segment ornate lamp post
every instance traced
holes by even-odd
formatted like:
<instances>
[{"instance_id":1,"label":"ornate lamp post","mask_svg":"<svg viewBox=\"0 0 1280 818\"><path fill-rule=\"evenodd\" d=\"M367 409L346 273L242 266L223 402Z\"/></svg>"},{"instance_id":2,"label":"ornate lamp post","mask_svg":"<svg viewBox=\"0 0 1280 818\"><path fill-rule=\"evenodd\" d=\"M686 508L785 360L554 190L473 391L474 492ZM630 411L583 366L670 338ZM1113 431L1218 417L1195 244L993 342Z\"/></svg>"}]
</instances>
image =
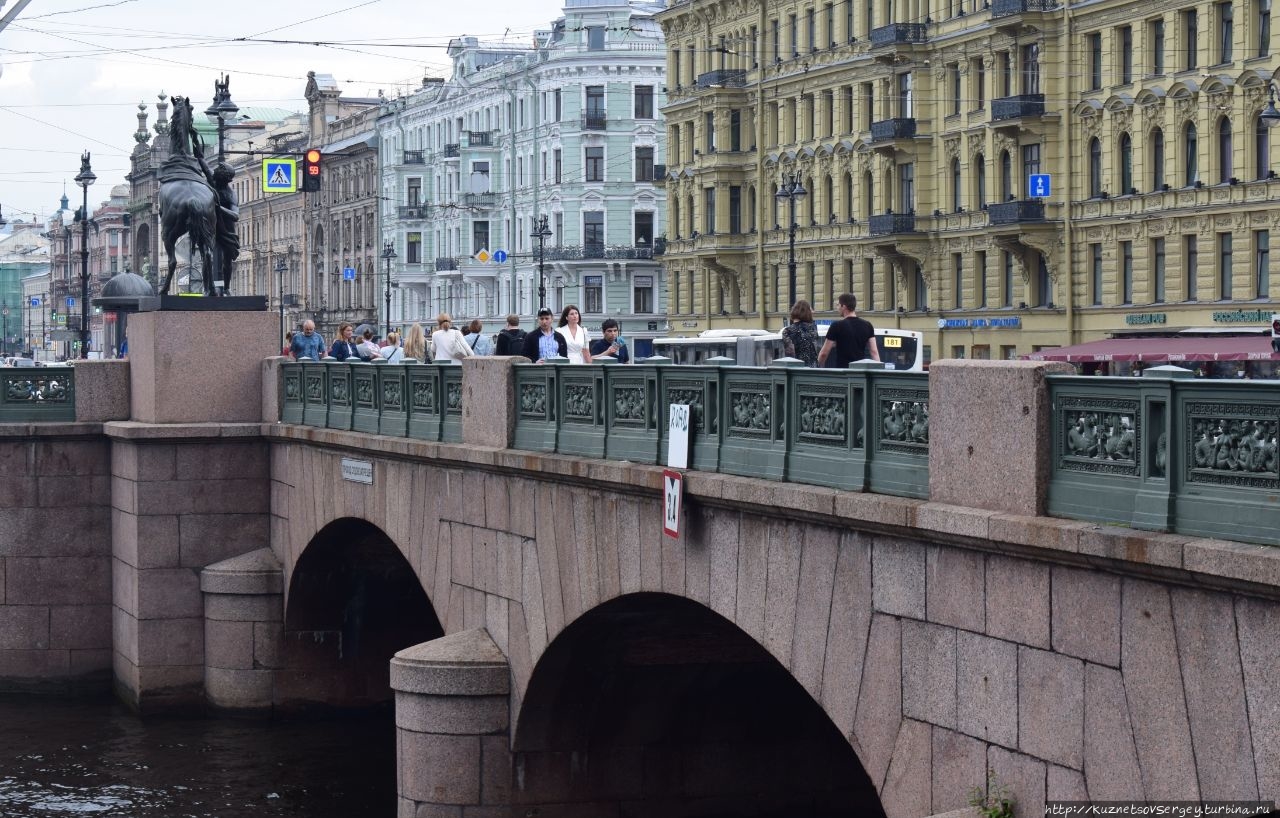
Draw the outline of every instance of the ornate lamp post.
<instances>
[{"instance_id":1,"label":"ornate lamp post","mask_svg":"<svg viewBox=\"0 0 1280 818\"><path fill-rule=\"evenodd\" d=\"M383 337L390 332L391 288L391 263L397 256L392 242L388 240L380 257L385 261L385 286L384 290L385 310L383 317Z\"/></svg>"},{"instance_id":2,"label":"ornate lamp post","mask_svg":"<svg viewBox=\"0 0 1280 818\"><path fill-rule=\"evenodd\" d=\"M788 258L789 294L788 309L796 303L796 277L795 236L797 225L795 219L795 210L796 202L803 199L808 193L796 174L791 174L789 180L780 184L774 197L779 201L787 201L789 208L789 254Z\"/></svg>"},{"instance_id":3,"label":"ornate lamp post","mask_svg":"<svg viewBox=\"0 0 1280 818\"><path fill-rule=\"evenodd\" d=\"M88 246L89 224L89 212L87 206L87 190L96 180L96 176L91 169L90 154L87 150L81 157L81 168L74 180L83 189L82 234L81 261L82 261L80 311L81 317L80 339L81 349L81 358L88 359L90 335L88 305L89 297Z\"/></svg>"},{"instance_id":4,"label":"ornate lamp post","mask_svg":"<svg viewBox=\"0 0 1280 818\"><path fill-rule=\"evenodd\" d=\"M287 267L285 260L282 258L278 258L275 264L274 270L278 275L279 290L278 294L279 298L280 339L282 344L284 343L285 331L285 314L284 291L284 277Z\"/></svg>"},{"instance_id":5,"label":"ornate lamp post","mask_svg":"<svg viewBox=\"0 0 1280 818\"><path fill-rule=\"evenodd\" d=\"M538 293L540 310L546 306L545 269L545 250L544 243L552 234L548 226L548 216L544 214L539 218L531 237L538 239L539 267L539 284Z\"/></svg>"},{"instance_id":6,"label":"ornate lamp post","mask_svg":"<svg viewBox=\"0 0 1280 818\"><path fill-rule=\"evenodd\" d=\"M229 75L224 75L220 81L215 81L215 94L213 103L205 110L205 114L217 119L218 148L218 162L224 161L225 155L225 132L227 123L234 119L239 110L237 105L231 100L229 89Z\"/></svg>"}]
</instances>

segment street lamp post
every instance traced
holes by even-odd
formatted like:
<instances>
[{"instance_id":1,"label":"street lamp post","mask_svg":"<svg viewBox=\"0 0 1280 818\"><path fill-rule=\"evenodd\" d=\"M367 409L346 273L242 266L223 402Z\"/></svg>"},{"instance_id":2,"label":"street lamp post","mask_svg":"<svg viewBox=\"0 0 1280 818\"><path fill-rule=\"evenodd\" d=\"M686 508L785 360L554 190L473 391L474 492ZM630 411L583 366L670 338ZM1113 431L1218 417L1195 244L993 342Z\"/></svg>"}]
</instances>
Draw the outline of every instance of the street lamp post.
<instances>
[{"instance_id":1,"label":"street lamp post","mask_svg":"<svg viewBox=\"0 0 1280 818\"><path fill-rule=\"evenodd\" d=\"M215 79L215 95L212 103L205 113L216 119L218 143L217 163L221 166L225 161L225 133L228 122L234 119L239 110L237 105L231 99L229 89L229 75L223 75L220 81ZM221 241L214 241L212 249L211 258L214 268L211 280L216 281L221 280L223 263ZM189 287L192 278L189 272ZM229 276L227 280L229 288Z\"/></svg>"},{"instance_id":2,"label":"street lamp post","mask_svg":"<svg viewBox=\"0 0 1280 818\"><path fill-rule=\"evenodd\" d=\"M391 263L397 256L392 241L387 241L381 256L385 263L385 286L384 290L385 308L383 319L383 336L385 337L390 331L391 291Z\"/></svg>"},{"instance_id":3,"label":"street lamp post","mask_svg":"<svg viewBox=\"0 0 1280 818\"><path fill-rule=\"evenodd\" d=\"M545 252L544 241L552 235L549 229L547 215L543 214L539 218L532 237L538 239L539 265L539 284L538 293L540 310L546 307L545 266Z\"/></svg>"},{"instance_id":4,"label":"street lamp post","mask_svg":"<svg viewBox=\"0 0 1280 818\"><path fill-rule=\"evenodd\" d=\"M282 258L278 258L275 265L275 271L278 277L279 289L278 293L279 301L280 337L282 345L284 343L285 331L284 275L287 268L286 261Z\"/></svg>"},{"instance_id":5,"label":"street lamp post","mask_svg":"<svg viewBox=\"0 0 1280 818\"><path fill-rule=\"evenodd\" d=\"M797 225L795 219L795 210L796 202L803 199L808 193L796 174L791 174L787 182L780 183L775 198L779 201L787 201L789 209L789 244L788 267L789 294L788 308L792 307L796 302L796 274L795 237Z\"/></svg>"},{"instance_id":6,"label":"street lamp post","mask_svg":"<svg viewBox=\"0 0 1280 818\"><path fill-rule=\"evenodd\" d=\"M81 298L80 303L81 325L80 331L81 359L87 359L89 350L89 315L88 310L89 290L88 253L89 214L87 203L88 188L97 180L90 163L90 154L87 150L81 157L81 168L74 181L83 189L82 235L81 259L82 263L81 278Z\"/></svg>"}]
</instances>

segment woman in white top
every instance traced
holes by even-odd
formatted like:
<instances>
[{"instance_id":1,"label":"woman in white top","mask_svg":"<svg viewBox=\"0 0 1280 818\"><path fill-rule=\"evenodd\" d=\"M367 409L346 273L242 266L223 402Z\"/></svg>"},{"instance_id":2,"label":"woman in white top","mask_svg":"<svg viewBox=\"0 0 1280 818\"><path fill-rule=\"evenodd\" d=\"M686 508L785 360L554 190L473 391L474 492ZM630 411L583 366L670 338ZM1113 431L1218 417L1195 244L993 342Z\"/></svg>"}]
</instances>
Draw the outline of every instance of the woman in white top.
<instances>
[{"instance_id":1,"label":"woman in white top","mask_svg":"<svg viewBox=\"0 0 1280 818\"><path fill-rule=\"evenodd\" d=\"M438 329L431 334L434 361L450 360L455 364L460 364L461 360L474 354L469 344L465 341L461 332L452 327L451 317L445 313L440 313L437 318Z\"/></svg>"},{"instance_id":2,"label":"woman in white top","mask_svg":"<svg viewBox=\"0 0 1280 818\"><path fill-rule=\"evenodd\" d=\"M591 357L589 349L590 337L585 328L580 325L581 317L578 308L573 305L568 305L562 312L557 330L565 339L567 347L567 357L572 364L591 363Z\"/></svg>"},{"instance_id":3,"label":"woman in white top","mask_svg":"<svg viewBox=\"0 0 1280 818\"><path fill-rule=\"evenodd\" d=\"M381 357L391 363L396 363L403 362L404 354L399 342L399 334L395 332L390 332L387 336L388 345L380 349Z\"/></svg>"}]
</instances>

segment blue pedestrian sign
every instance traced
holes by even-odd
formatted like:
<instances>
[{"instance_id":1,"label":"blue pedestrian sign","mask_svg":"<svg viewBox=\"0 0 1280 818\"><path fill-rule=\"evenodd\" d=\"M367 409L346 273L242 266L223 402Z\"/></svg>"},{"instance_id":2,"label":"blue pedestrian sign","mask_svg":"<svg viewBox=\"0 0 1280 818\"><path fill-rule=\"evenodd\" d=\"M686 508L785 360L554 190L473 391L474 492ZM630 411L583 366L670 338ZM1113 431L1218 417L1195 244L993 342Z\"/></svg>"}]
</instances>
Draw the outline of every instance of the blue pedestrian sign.
<instances>
[{"instance_id":1,"label":"blue pedestrian sign","mask_svg":"<svg viewBox=\"0 0 1280 818\"><path fill-rule=\"evenodd\" d=\"M67 307L74 307L76 301L74 297L67 297L65 302Z\"/></svg>"},{"instance_id":2,"label":"blue pedestrian sign","mask_svg":"<svg viewBox=\"0 0 1280 818\"><path fill-rule=\"evenodd\" d=\"M262 189L264 193L273 193L280 192L291 193L297 191L297 162L293 159L270 158L262 160Z\"/></svg>"},{"instance_id":3,"label":"blue pedestrian sign","mask_svg":"<svg viewBox=\"0 0 1280 818\"><path fill-rule=\"evenodd\" d=\"M356 272L355 268L351 267L345 267L343 270L343 280L355 280L356 276Z\"/></svg>"},{"instance_id":4,"label":"blue pedestrian sign","mask_svg":"<svg viewBox=\"0 0 1280 818\"><path fill-rule=\"evenodd\" d=\"M492 260L497 263L501 264L508 260L508 254L503 250L499 249L494 251L492 255Z\"/></svg>"},{"instance_id":5,"label":"blue pedestrian sign","mask_svg":"<svg viewBox=\"0 0 1280 818\"><path fill-rule=\"evenodd\" d=\"M1029 187L1031 198L1048 198L1051 194L1051 174L1031 174L1029 177Z\"/></svg>"},{"instance_id":6,"label":"blue pedestrian sign","mask_svg":"<svg viewBox=\"0 0 1280 818\"><path fill-rule=\"evenodd\" d=\"M30 307L35 308L40 307L42 303L40 297L30 297Z\"/></svg>"}]
</instances>

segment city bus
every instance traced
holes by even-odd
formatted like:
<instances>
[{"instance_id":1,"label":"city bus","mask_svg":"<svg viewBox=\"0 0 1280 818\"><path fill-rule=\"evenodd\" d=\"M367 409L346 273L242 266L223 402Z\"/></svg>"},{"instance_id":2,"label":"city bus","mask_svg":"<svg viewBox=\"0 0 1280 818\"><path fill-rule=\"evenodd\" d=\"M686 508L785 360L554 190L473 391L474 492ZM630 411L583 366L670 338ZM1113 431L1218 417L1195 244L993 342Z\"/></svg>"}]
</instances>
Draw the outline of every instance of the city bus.
<instances>
[{"instance_id":1,"label":"city bus","mask_svg":"<svg viewBox=\"0 0 1280 818\"><path fill-rule=\"evenodd\" d=\"M658 338L653 341L655 355L670 358L675 364L688 365L704 363L709 358L720 356L734 359L739 366L766 366L774 360L785 355L783 338L780 333L757 329L714 329L705 331L696 337ZM903 371L924 371L922 332L908 330L875 328L876 340L881 360L892 369ZM824 338L828 324L818 323L819 338Z\"/></svg>"}]
</instances>

